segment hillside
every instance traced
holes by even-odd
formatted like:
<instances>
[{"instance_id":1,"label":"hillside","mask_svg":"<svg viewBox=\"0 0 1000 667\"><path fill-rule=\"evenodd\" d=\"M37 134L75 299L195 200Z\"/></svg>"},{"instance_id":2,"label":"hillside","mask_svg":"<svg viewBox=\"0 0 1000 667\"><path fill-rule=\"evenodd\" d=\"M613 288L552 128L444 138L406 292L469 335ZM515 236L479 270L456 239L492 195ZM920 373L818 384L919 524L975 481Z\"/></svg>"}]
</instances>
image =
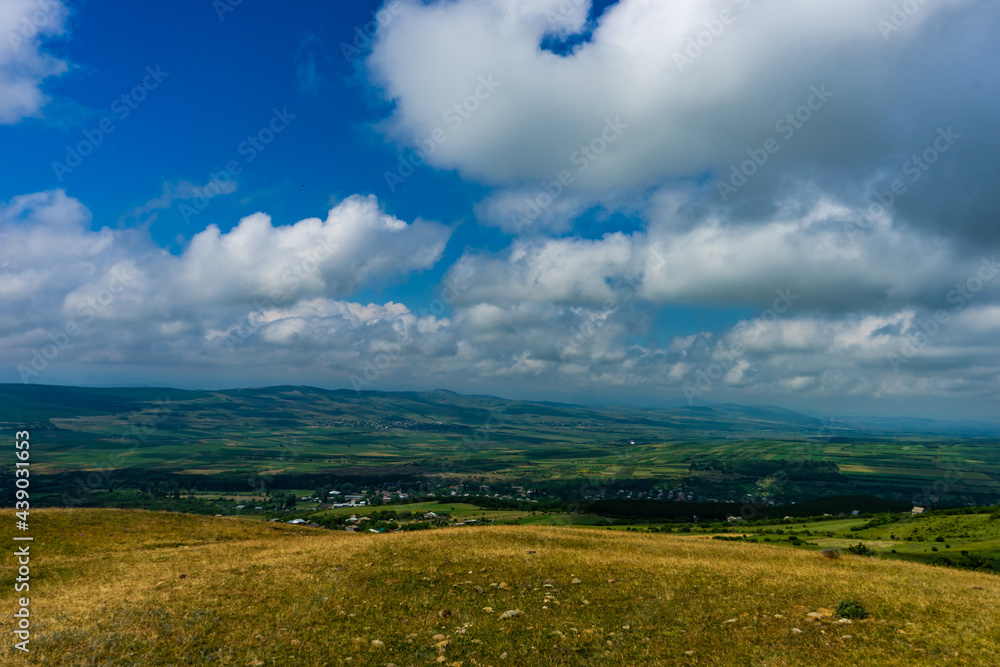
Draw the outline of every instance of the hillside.
<instances>
[{"instance_id":1,"label":"hillside","mask_svg":"<svg viewBox=\"0 0 1000 667\"><path fill-rule=\"evenodd\" d=\"M1000 580L995 576L887 560L848 557L830 561L815 553L774 546L715 541L707 538L583 529L499 526L378 535L323 531L241 519L115 510L41 510L33 512L32 650L26 664L125 665L531 665L993 665L999 652ZM872 614L844 624L833 611L845 600L857 600ZM4 568L3 608L14 609L11 568ZM523 612L512 619L500 618L509 609ZM13 660L9 641L2 650L6 660Z\"/></svg>"},{"instance_id":2,"label":"hillside","mask_svg":"<svg viewBox=\"0 0 1000 667\"><path fill-rule=\"evenodd\" d=\"M372 487L407 479L415 485L472 478L505 489L530 483L535 489L566 497L559 485L580 486L573 480L598 478L637 492L684 487L698 499L799 501L817 497L879 493L910 502L949 481L937 503L989 505L999 495L1000 427L896 420L875 425L841 421L830 423L784 409L733 405L650 409L569 405L456 394L448 391L408 392L352 391L286 386L218 391L191 391L162 388L91 388L0 384L0 426L12 430L30 429L33 435L33 471L40 476L38 490L60 495L95 471L116 471L108 483L118 488L140 488L155 484L216 491L249 491L248 475L264 476L272 488L304 490L349 480ZM826 464L828 475L801 480L801 462ZM772 484L775 474L791 475L789 484ZM222 481L208 483L207 476L222 476Z\"/></svg>"}]
</instances>

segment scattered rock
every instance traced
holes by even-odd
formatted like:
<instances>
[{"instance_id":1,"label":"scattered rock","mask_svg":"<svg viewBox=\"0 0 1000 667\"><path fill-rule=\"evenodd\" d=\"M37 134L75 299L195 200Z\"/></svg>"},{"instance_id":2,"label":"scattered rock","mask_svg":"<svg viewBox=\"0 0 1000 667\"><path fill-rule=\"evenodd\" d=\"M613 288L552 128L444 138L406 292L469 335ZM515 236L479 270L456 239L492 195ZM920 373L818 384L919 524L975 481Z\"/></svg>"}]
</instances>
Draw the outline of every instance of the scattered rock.
<instances>
[{"instance_id":1,"label":"scattered rock","mask_svg":"<svg viewBox=\"0 0 1000 667\"><path fill-rule=\"evenodd\" d=\"M488 607L483 607L483 611L486 613L493 613L494 611L495 610L491 607L487 606Z\"/></svg>"},{"instance_id":2,"label":"scattered rock","mask_svg":"<svg viewBox=\"0 0 1000 667\"><path fill-rule=\"evenodd\" d=\"M446 637L446 636L442 634L436 634L431 637L432 641L437 642L441 641L447 638Z\"/></svg>"},{"instance_id":3,"label":"scattered rock","mask_svg":"<svg viewBox=\"0 0 1000 667\"><path fill-rule=\"evenodd\" d=\"M842 619L839 619L838 623L845 624L851 624L853 620L845 618L840 618Z\"/></svg>"},{"instance_id":4,"label":"scattered rock","mask_svg":"<svg viewBox=\"0 0 1000 667\"><path fill-rule=\"evenodd\" d=\"M695 654L696 652L693 650L689 650L684 652L685 654L690 656Z\"/></svg>"},{"instance_id":5,"label":"scattered rock","mask_svg":"<svg viewBox=\"0 0 1000 667\"><path fill-rule=\"evenodd\" d=\"M528 554L534 554L537 552L534 550L525 550L525 553Z\"/></svg>"},{"instance_id":6,"label":"scattered rock","mask_svg":"<svg viewBox=\"0 0 1000 667\"><path fill-rule=\"evenodd\" d=\"M507 620L515 618L523 615L523 611L515 609L513 610L508 610L504 612L499 616L499 620Z\"/></svg>"},{"instance_id":7,"label":"scattered rock","mask_svg":"<svg viewBox=\"0 0 1000 667\"><path fill-rule=\"evenodd\" d=\"M607 580L609 584L613 584L617 583L617 580L613 578Z\"/></svg>"},{"instance_id":8,"label":"scattered rock","mask_svg":"<svg viewBox=\"0 0 1000 667\"><path fill-rule=\"evenodd\" d=\"M800 634L803 632L801 629L797 628L792 628L791 630L793 633Z\"/></svg>"},{"instance_id":9,"label":"scattered rock","mask_svg":"<svg viewBox=\"0 0 1000 667\"><path fill-rule=\"evenodd\" d=\"M484 588L478 585L474 585L473 588L474 591L481 594L485 592Z\"/></svg>"},{"instance_id":10,"label":"scattered rock","mask_svg":"<svg viewBox=\"0 0 1000 667\"><path fill-rule=\"evenodd\" d=\"M503 581L498 584L498 588L502 590L505 590L509 588L509 586L506 581L505 583Z\"/></svg>"},{"instance_id":11,"label":"scattered rock","mask_svg":"<svg viewBox=\"0 0 1000 667\"><path fill-rule=\"evenodd\" d=\"M737 619L736 618L732 618L723 622L723 624L736 623L737 621Z\"/></svg>"},{"instance_id":12,"label":"scattered rock","mask_svg":"<svg viewBox=\"0 0 1000 667\"><path fill-rule=\"evenodd\" d=\"M575 585L576 584L581 584L582 582L581 580L577 578L573 578L570 583Z\"/></svg>"},{"instance_id":13,"label":"scattered rock","mask_svg":"<svg viewBox=\"0 0 1000 667\"><path fill-rule=\"evenodd\" d=\"M446 617L451 616L452 612L448 609L443 609L438 612L438 616L442 618Z\"/></svg>"},{"instance_id":14,"label":"scattered rock","mask_svg":"<svg viewBox=\"0 0 1000 667\"><path fill-rule=\"evenodd\" d=\"M179 578L181 579L186 578L187 575L185 574L179 574L178 577Z\"/></svg>"},{"instance_id":15,"label":"scattered rock","mask_svg":"<svg viewBox=\"0 0 1000 667\"><path fill-rule=\"evenodd\" d=\"M842 634L841 639L847 640L852 639L852 636L850 635L843 635Z\"/></svg>"},{"instance_id":16,"label":"scattered rock","mask_svg":"<svg viewBox=\"0 0 1000 667\"><path fill-rule=\"evenodd\" d=\"M383 641L376 639L377 640L372 640L371 643L372 647L375 648L380 649L385 647L385 645Z\"/></svg>"}]
</instances>

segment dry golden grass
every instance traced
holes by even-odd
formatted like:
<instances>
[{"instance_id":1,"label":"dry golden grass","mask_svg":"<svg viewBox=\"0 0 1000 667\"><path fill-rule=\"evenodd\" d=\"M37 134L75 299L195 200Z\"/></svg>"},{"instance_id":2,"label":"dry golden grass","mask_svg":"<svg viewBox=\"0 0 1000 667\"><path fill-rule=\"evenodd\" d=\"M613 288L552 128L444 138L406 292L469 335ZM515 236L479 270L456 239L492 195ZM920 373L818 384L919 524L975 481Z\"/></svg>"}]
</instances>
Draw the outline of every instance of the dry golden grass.
<instances>
[{"instance_id":1,"label":"dry golden grass","mask_svg":"<svg viewBox=\"0 0 1000 667\"><path fill-rule=\"evenodd\" d=\"M379 535L335 532L235 519L119 510L33 510L32 651L26 659L12 650L10 634L0 656L6 664L125 665L478 665L997 665L1000 648L1000 577L893 561L845 557L832 562L813 552L695 538L586 529L493 526ZM873 616L844 625L834 616L808 621L807 612L833 609L845 599L859 599ZM1 597L9 620L15 598L9 546ZM524 615L500 621L502 612L517 609Z\"/></svg>"}]
</instances>

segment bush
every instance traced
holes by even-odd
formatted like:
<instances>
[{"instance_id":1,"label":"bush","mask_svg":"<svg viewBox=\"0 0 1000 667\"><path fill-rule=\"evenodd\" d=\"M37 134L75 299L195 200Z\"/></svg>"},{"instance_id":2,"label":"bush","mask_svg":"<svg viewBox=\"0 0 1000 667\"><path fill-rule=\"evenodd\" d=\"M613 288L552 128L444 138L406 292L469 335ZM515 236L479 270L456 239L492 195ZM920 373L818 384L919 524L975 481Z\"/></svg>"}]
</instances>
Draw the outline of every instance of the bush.
<instances>
[{"instance_id":1,"label":"bush","mask_svg":"<svg viewBox=\"0 0 1000 667\"><path fill-rule=\"evenodd\" d=\"M859 542L857 545L846 548L848 553L854 555L870 557L875 555L875 552L865 545Z\"/></svg>"},{"instance_id":2,"label":"bush","mask_svg":"<svg viewBox=\"0 0 1000 667\"><path fill-rule=\"evenodd\" d=\"M869 617L869 611L858 601L856 600L840 601L837 607L837 614L844 618L855 619L863 619Z\"/></svg>"},{"instance_id":3,"label":"bush","mask_svg":"<svg viewBox=\"0 0 1000 667\"><path fill-rule=\"evenodd\" d=\"M841 554L840 550L832 547L829 547L822 549L821 554L828 559L833 560L838 559Z\"/></svg>"}]
</instances>

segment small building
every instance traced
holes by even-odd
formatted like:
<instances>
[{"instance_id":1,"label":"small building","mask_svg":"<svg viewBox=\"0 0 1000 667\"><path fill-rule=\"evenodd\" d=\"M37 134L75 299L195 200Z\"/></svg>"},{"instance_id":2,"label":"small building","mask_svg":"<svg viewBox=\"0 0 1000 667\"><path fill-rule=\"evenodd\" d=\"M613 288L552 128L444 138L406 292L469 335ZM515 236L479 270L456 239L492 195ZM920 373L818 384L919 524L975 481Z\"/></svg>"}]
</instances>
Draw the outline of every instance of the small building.
<instances>
[{"instance_id":1,"label":"small building","mask_svg":"<svg viewBox=\"0 0 1000 667\"><path fill-rule=\"evenodd\" d=\"M925 511L925 507L914 506L911 510L911 515L914 515L921 514Z\"/></svg>"}]
</instances>

